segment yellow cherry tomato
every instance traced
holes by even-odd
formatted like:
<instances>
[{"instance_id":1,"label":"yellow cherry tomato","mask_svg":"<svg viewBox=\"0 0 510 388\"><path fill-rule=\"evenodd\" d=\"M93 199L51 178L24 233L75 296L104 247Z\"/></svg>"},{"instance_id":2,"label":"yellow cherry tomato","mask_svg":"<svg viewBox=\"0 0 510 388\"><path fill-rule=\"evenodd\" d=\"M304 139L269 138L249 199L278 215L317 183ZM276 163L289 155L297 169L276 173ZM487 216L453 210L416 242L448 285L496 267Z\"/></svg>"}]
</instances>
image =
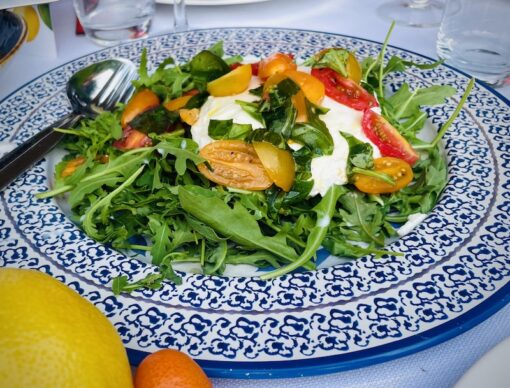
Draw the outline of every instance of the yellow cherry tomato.
<instances>
[{"instance_id":1,"label":"yellow cherry tomato","mask_svg":"<svg viewBox=\"0 0 510 388\"><path fill-rule=\"evenodd\" d=\"M281 53L275 53L267 58L260 61L258 68L258 75L260 79L265 80L277 73L281 73L290 70L296 70L298 66L294 62L293 58L288 55Z\"/></svg>"},{"instance_id":2,"label":"yellow cherry tomato","mask_svg":"<svg viewBox=\"0 0 510 388\"><path fill-rule=\"evenodd\" d=\"M253 142L253 148L255 149L256 153L270 178L271 178L275 185L287 192L290 190L294 182L295 174L295 163L291 153L289 151L281 149L268 142Z\"/></svg>"},{"instance_id":3,"label":"yellow cherry tomato","mask_svg":"<svg viewBox=\"0 0 510 388\"><path fill-rule=\"evenodd\" d=\"M199 114L199 110L198 108L195 108L191 109L180 109L179 112L180 117L182 121L189 125L193 125L194 124L198 121Z\"/></svg>"},{"instance_id":4,"label":"yellow cherry tomato","mask_svg":"<svg viewBox=\"0 0 510 388\"><path fill-rule=\"evenodd\" d=\"M67 177L73 174L79 166L81 166L86 160L87 159L83 156L80 156L68 161L65 166L61 173L61 177Z\"/></svg>"},{"instance_id":5,"label":"yellow cherry tomato","mask_svg":"<svg viewBox=\"0 0 510 388\"><path fill-rule=\"evenodd\" d=\"M155 93L148 89L143 89L131 97L124 110L121 117L121 124L124 129L128 124L131 121L137 116L142 113L152 108L157 107L160 103L159 97Z\"/></svg>"},{"instance_id":6,"label":"yellow cherry tomato","mask_svg":"<svg viewBox=\"0 0 510 388\"><path fill-rule=\"evenodd\" d=\"M252 74L252 69L250 64L246 64L240 66L226 74L212 81L207 84L207 90L211 95L216 97L233 95L241 93L248 88Z\"/></svg>"},{"instance_id":7,"label":"yellow cherry tomato","mask_svg":"<svg viewBox=\"0 0 510 388\"><path fill-rule=\"evenodd\" d=\"M198 165L199 171L208 179L220 185L249 190L264 190L270 187L273 182L267 173L253 146L246 143L240 140L221 140L210 143L200 150L200 155L208 161L209 167L205 163Z\"/></svg>"},{"instance_id":8,"label":"yellow cherry tomato","mask_svg":"<svg viewBox=\"0 0 510 388\"><path fill-rule=\"evenodd\" d=\"M413 180L413 172L411 166L404 160L392 157L383 157L374 159L374 171L384 173L390 176L395 182L394 186L378 178L362 174L354 174L353 178L353 182L357 189L362 192L372 194L382 194L395 192L407 186Z\"/></svg>"}]
</instances>

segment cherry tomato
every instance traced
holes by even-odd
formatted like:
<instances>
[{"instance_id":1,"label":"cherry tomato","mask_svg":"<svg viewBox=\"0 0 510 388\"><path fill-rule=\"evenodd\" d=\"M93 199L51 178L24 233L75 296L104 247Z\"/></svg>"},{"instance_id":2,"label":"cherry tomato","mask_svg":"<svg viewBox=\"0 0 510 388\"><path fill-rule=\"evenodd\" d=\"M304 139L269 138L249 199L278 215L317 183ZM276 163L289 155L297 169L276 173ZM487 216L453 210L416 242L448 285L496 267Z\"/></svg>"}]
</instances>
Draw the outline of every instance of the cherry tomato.
<instances>
[{"instance_id":1,"label":"cherry tomato","mask_svg":"<svg viewBox=\"0 0 510 388\"><path fill-rule=\"evenodd\" d=\"M375 194L393 193L407 186L413 180L413 172L411 166L404 160L392 157L382 157L374 160L374 171L388 174L395 182L394 186L378 178L362 174L355 174L353 178L353 182L357 189L364 193Z\"/></svg>"},{"instance_id":2,"label":"cherry tomato","mask_svg":"<svg viewBox=\"0 0 510 388\"><path fill-rule=\"evenodd\" d=\"M257 76L258 74L259 62L254 62L256 63L251 63L250 65L252 69L252 75ZM230 65L231 70L233 70L241 66L243 64L241 63L237 62Z\"/></svg>"},{"instance_id":3,"label":"cherry tomato","mask_svg":"<svg viewBox=\"0 0 510 388\"><path fill-rule=\"evenodd\" d=\"M152 140L144 133L131 128L128 126L123 132L123 137L120 139L115 141L113 144L114 147L122 151L126 151L128 150L152 145Z\"/></svg>"},{"instance_id":4,"label":"cherry tomato","mask_svg":"<svg viewBox=\"0 0 510 388\"><path fill-rule=\"evenodd\" d=\"M295 164L292 155L289 151L281 149L268 142L253 142L252 144L256 152L256 153L269 176L277 186L288 192L294 183L295 173Z\"/></svg>"},{"instance_id":5,"label":"cherry tomato","mask_svg":"<svg viewBox=\"0 0 510 388\"><path fill-rule=\"evenodd\" d=\"M294 70L289 70L283 72L277 73L268 78L264 85L263 91L266 95L271 87L279 83L284 79L289 78L295 82L300 87L307 99L316 104L320 104L325 94L325 88L323 83L318 79L310 74Z\"/></svg>"},{"instance_id":6,"label":"cherry tomato","mask_svg":"<svg viewBox=\"0 0 510 388\"><path fill-rule=\"evenodd\" d=\"M165 103L163 105L165 108L171 111L175 111L180 109L184 107L187 103L193 96L194 95L183 95L183 96L176 98Z\"/></svg>"},{"instance_id":7,"label":"cherry tomato","mask_svg":"<svg viewBox=\"0 0 510 388\"><path fill-rule=\"evenodd\" d=\"M292 57L289 55L281 53L275 53L267 58L260 61L258 69L258 76L263 80L265 80L274 74L284 72L290 70L296 70L297 66L294 62Z\"/></svg>"},{"instance_id":8,"label":"cherry tomato","mask_svg":"<svg viewBox=\"0 0 510 388\"><path fill-rule=\"evenodd\" d=\"M121 124L124 129L130 121L140 114L152 108L157 107L160 103L159 97L155 93L148 89L145 89L140 91L133 95L127 104L122 114L121 119Z\"/></svg>"},{"instance_id":9,"label":"cherry tomato","mask_svg":"<svg viewBox=\"0 0 510 388\"><path fill-rule=\"evenodd\" d=\"M349 52L346 64L347 77L358 84L360 83L362 76L362 69L360 64L353 53ZM330 50L334 50L336 48L330 48L320 51L317 55L318 59L319 59Z\"/></svg>"},{"instance_id":10,"label":"cherry tomato","mask_svg":"<svg viewBox=\"0 0 510 388\"><path fill-rule=\"evenodd\" d=\"M199 171L208 179L218 184L231 187L248 190L264 190L270 187L273 182L267 173L253 146L239 140L221 140L210 143L200 150L200 155L207 160L211 168L210 170L205 163L198 165Z\"/></svg>"},{"instance_id":11,"label":"cherry tomato","mask_svg":"<svg viewBox=\"0 0 510 388\"><path fill-rule=\"evenodd\" d=\"M363 111L371 107L378 106L377 99L360 86L350 79L343 77L332 69L326 68L316 68L311 71L312 75L322 81L325 87L325 92L327 96L342 104L343 104L356 110Z\"/></svg>"},{"instance_id":12,"label":"cherry tomato","mask_svg":"<svg viewBox=\"0 0 510 388\"><path fill-rule=\"evenodd\" d=\"M199 114L199 110L198 108L195 108L191 109L180 109L179 112L180 117L182 121L191 126L191 125L195 124L198 120Z\"/></svg>"},{"instance_id":13,"label":"cherry tomato","mask_svg":"<svg viewBox=\"0 0 510 388\"><path fill-rule=\"evenodd\" d=\"M213 96L217 97L234 95L241 93L247 89L251 80L252 72L251 65L245 64L212 81L207 84L207 91Z\"/></svg>"},{"instance_id":14,"label":"cherry tomato","mask_svg":"<svg viewBox=\"0 0 510 388\"><path fill-rule=\"evenodd\" d=\"M302 90L297 93L291 98L293 104L297 111L296 122L300 123L307 122L308 120L308 115L305 98L305 95Z\"/></svg>"},{"instance_id":15,"label":"cherry tomato","mask_svg":"<svg viewBox=\"0 0 510 388\"><path fill-rule=\"evenodd\" d=\"M80 156L68 161L65 166L61 173L61 177L67 177L73 174L79 166L81 166L86 160L87 159L83 156Z\"/></svg>"},{"instance_id":16,"label":"cherry tomato","mask_svg":"<svg viewBox=\"0 0 510 388\"><path fill-rule=\"evenodd\" d=\"M404 160L412 166L419 159L419 155L402 135L387 121L381 116L369 109L364 112L362 123L362 129L364 133L379 149L382 155L394 157Z\"/></svg>"}]
</instances>

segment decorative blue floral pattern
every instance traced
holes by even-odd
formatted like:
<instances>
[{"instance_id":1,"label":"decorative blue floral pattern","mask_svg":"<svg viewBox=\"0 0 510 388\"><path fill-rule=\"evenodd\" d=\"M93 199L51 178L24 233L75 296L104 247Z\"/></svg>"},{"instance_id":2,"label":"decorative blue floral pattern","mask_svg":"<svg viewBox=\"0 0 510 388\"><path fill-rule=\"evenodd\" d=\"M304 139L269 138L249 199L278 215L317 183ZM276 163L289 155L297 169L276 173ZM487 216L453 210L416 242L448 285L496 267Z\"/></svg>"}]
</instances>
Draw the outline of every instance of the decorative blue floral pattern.
<instances>
[{"instance_id":1,"label":"decorative blue floral pattern","mask_svg":"<svg viewBox=\"0 0 510 388\"><path fill-rule=\"evenodd\" d=\"M392 243L388 250L403 252L403 256L368 257L317 271L294 274L267 281L251 278L230 278L183 274L183 286L167 284L160 290L145 290L115 298L110 289L111 280L120 273L136 280L153 271L153 267L91 240L66 217L55 200L37 200L33 194L47 190L52 178L46 161L42 161L20 177L0 194L0 266L34 268L53 275L93 302L114 324L129 349L148 352L165 347L177 347L202 360L231 361L272 361L305 359L352 353L410 337L462 315L507 284L510 276L510 111L507 104L483 86L477 85L460 117L445 136L445 151L449 168L449 182L436 208L412 233ZM355 50L362 56L377 54L380 44L326 33L261 28L257 29L214 29L167 35L103 50L71 62L45 74L19 90L0 103L0 139L21 142L70 110L64 92L66 81L72 73L89 63L114 56L122 56L137 61L143 46L148 49L150 63L154 66L169 54L182 62L221 38L229 54L264 56L276 51L292 52L298 57L307 57L323 47L342 46ZM466 77L445 66L425 71L415 69L387 80L393 90L405 81L413 87L449 83L460 91L451 103L428 110L432 122L437 126L451 114L467 83ZM387 53L418 62L428 62L423 57L391 47Z\"/></svg>"}]
</instances>

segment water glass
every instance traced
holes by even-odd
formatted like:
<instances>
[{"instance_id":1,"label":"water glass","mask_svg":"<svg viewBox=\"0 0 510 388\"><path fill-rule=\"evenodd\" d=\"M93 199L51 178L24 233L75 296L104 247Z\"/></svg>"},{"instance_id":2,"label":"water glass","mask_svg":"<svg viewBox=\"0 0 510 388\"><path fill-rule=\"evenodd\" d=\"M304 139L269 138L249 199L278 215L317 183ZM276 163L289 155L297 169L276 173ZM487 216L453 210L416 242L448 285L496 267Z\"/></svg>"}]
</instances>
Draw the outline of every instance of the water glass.
<instances>
[{"instance_id":1,"label":"water glass","mask_svg":"<svg viewBox=\"0 0 510 388\"><path fill-rule=\"evenodd\" d=\"M447 0L443 17L438 33L437 46L438 57L445 59L448 64L463 70L481 80L496 86L501 85L510 74L510 0Z\"/></svg>"},{"instance_id":2,"label":"water glass","mask_svg":"<svg viewBox=\"0 0 510 388\"><path fill-rule=\"evenodd\" d=\"M155 9L155 0L73 0L76 13L82 25L86 35L96 43L100 45L107 46L113 45L122 42L147 37L152 17Z\"/></svg>"}]
</instances>

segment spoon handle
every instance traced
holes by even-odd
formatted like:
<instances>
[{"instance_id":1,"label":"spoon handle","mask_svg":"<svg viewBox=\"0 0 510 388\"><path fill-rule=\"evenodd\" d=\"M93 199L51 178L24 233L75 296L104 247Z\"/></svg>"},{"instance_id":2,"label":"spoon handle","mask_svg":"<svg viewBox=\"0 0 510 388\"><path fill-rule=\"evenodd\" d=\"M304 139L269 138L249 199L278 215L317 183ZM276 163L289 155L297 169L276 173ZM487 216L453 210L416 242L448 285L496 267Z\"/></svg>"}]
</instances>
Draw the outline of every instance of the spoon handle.
<instances>
[{"instance_id":1,"label":"spoon handle","mask_svg":"<svg viewBox=\"0 0 510 388\"><path fill-rule=\"evenodd\" d=\"M54 128L71 128L83 117L72 112L50 126L41 131L16 148L12 151L5 155L0 160L0 191L13 180L27 169L44 157L46 153L55 147L65 134L54 131Z\"/></svg>"}]
</instances>

